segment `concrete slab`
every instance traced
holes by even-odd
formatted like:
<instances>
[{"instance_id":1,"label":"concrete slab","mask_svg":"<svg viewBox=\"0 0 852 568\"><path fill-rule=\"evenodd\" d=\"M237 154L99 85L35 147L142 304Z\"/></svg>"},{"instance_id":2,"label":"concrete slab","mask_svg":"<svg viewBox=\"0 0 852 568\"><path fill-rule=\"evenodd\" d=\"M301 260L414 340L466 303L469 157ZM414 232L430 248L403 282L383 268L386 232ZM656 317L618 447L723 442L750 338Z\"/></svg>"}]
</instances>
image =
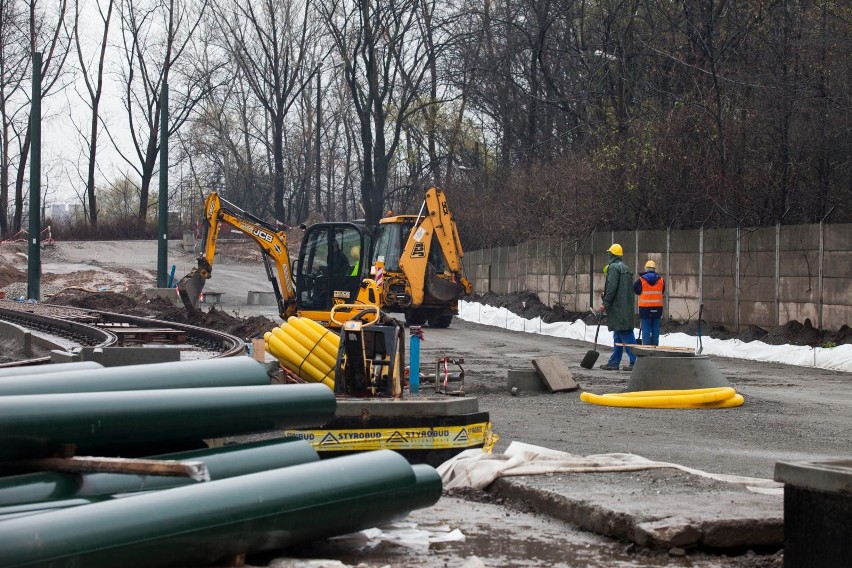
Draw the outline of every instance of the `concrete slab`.
<instances>
[{"instance_id":1,"label":"concrete slab","mask_svg":"<svg viewBox=\"0 0 852 568\"><path fill-rule=\"evenodd\" d=\"M540 377L550 392L563 392L577 390L579 387L574 379L572 374L563 358L556 356L548 356L550 357L533 358L532 363Z\"/></svg>"},{"instance_id":2,"label":"concrete slab","mask_svg":"<svg viewBox=\"0 0 852 568\"><path fill-rule=\"evenodd\" d=\"M512 392L542 393L546 393L550 392L544 382L535 369L508 369L507 374L507 389ZM517 388L517 392L512 390Z\"/></svg>"},{"instance_id":3,"label":"concrete slab","mask_svg":"<svg viewBox=\"0 0 852 568\"><path fill-rule=\"evenodd\" d=\"M634 472L615 472L506 477L498 479L487 488L488 492L503 498L533 506L538 511L575 524L585 529L605 536L627 539L643 546L662 549L677 548L735 549L763 547L781 547L783 543L783 496L753 493L744 487L696 476L674 469L659 469Z\"/></svg>"},{"instance_id":4,"label":"concrete slab","mask_svg":"<svg viewBox=\"0 0 852 568\"><path fill-rule=\"evenodd\" d=\"M99 348L83 347L79 351L82 361L94 361L106 367L111 367L129 365L148 364L181 361L181 352L178 348L162 347L107 347Z\"/></svg>"}]
</instances>

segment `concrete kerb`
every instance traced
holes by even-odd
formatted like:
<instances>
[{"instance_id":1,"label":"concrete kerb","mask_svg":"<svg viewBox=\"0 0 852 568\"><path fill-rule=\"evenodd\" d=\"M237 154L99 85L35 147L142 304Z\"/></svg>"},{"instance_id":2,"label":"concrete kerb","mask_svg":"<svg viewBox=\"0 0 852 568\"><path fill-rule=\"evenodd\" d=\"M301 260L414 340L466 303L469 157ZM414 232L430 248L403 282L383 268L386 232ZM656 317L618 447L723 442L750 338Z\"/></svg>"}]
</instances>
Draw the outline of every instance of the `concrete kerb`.
<instances>
[{"instance_id":1,"label":"concrete kerb","mask_svg":"<svg viewBox=\"0 0 852 568\"><path fill-rule=\"evenodd\" d=\"M698 477L671 468L642 471L563 474L540 476L516 476L499 478L486 488L490 494L521 504L530 505L540 512L604 536L629 540L641 546L658 549L681 548L685 549L732 550L779 548L783 546L783 496L753 493L744 487Z\"/></svg>"}]
</instances>

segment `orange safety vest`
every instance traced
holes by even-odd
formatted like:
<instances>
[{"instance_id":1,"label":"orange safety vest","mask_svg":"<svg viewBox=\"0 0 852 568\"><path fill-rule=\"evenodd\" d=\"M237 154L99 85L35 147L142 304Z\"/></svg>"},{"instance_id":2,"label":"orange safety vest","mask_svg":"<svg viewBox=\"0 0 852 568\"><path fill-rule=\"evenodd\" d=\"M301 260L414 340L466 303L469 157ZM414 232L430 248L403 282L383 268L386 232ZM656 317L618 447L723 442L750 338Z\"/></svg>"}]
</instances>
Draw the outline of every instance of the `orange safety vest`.
<instances>
[{"instance_id":1,"label":"orange safety vest","mask_svg":"<svg viewBox=\"0 0 852 568\"><path fill-rule=\"evenodd\" d=\"M638 306L641 308L651 308L658 307L662 308L664 304L663 292L664 288L664 281L662 277L660 277L655 284L651 285L644 278L640 278L641 282L642 291L638 299Z\"/></svg>"}]
</instances>

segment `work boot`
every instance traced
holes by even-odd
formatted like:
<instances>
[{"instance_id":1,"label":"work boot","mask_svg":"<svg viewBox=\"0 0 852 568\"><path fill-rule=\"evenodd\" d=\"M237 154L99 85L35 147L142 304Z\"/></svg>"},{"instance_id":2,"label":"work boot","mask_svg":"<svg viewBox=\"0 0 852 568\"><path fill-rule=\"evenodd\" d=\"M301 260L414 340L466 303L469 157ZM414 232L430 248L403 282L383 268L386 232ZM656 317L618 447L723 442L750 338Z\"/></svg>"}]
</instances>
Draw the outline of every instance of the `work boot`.
<instances>
[{"instance_id":1,"label":"work boot","mask_svg":"<svg viewBox=\"0 0 852 568\"><path fill-rule=\"evenodd\" d=\"M605 365L600 365L599 368L603 370L613 371L617 371L618 370L618 366L614 366L607 364L603 364Z\"/></svg>"},{"instance_id":2,"label":"work boot","mask_svg":"<svg viewBox=\"0 0 852 568\"><path fill-rule=\"evenodd\" d=\"M632 371L634 366L633 364L629 364L622 367L622 370L627 371Z\"/></svg>"}]
</instances>

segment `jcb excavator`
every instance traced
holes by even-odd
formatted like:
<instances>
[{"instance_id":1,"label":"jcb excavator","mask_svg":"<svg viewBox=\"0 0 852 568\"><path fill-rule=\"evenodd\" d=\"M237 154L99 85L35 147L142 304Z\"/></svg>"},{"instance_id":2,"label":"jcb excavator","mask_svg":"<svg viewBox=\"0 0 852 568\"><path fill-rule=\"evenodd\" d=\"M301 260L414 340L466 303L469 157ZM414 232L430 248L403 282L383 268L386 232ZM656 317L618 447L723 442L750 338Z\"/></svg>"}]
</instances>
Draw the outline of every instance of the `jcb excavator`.
<instances>
[{"instance_id":1,"label":"jcb excavator","mask_svg":"<svg viewBox=\"0 0 852 568\"><path fill-rule=\"evenodd\" d=\"M339 327L339 321L347 321L347 314L357 314L357 308L341 309L333 322L330 317L331 307L342 304L378 306L379 296L375 281L369 278L369 269L366 260L371 243L369 235L362 227L352 223L320 223L311 226L304 235L294 276L291 272L291 265L285 232L234 205L213 192L205 200L205 218L201 244L201 252L197 258L197 267L178 282L179 295L188 311L195 312L206 281L212 277L216 249L222 222L226 222L255 240L262 252L266 272L273 289L281 318L285 320L292 315L304 316L328 326Z\"/></svg>"},{"instance_id":2,"label":"jcb excavator","mask_svg":"<svg viewBox=\"0 0 852 568\"><path fill-rule=\"evenodd\" d=\"M372 257L373 265L378 261L384 261L383 287L381 285L382 307L389 311L404 312L407 324L418 325L428 322L431 327L447 328L458 310L457 301L462 295L470 295L473 291L472 285L462 273L461 260L464 254L455 223L450 212L445 194L436 187L431 187L426 191L423 204L418 215L392 215L381 219L375 235L375 245Z\"/></svg>"}]
</instances>

